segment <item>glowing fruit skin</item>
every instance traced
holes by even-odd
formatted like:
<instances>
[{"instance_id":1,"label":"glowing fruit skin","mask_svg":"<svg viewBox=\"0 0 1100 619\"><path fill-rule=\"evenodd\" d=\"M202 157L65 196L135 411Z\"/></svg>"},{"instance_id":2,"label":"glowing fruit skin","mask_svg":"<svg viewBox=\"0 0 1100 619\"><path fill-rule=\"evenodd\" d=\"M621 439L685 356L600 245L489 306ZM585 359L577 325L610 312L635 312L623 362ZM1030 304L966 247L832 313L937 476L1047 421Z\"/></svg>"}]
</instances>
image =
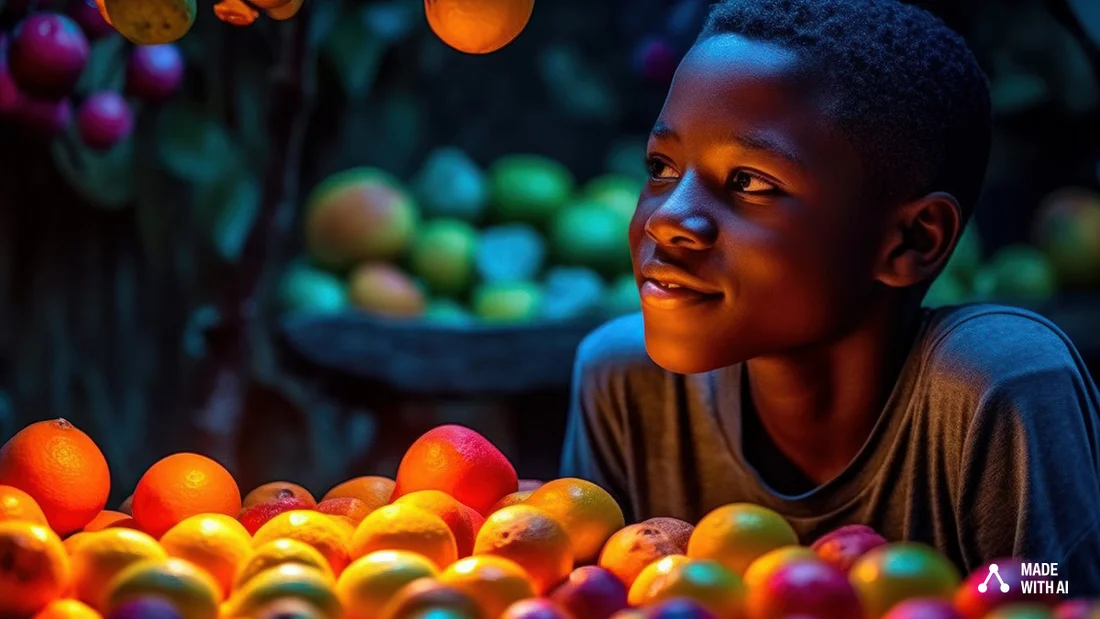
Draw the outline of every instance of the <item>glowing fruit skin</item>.
<instances>
[{"instance_id":1,"label":"glowing fruit skin","mask_svg":"<svg viewBox=\"0 0 1100 619\"><path fill-rule=\"evenodd\" d=\"M148 102L162 101L172 95L181 85L184 74L184 59L178 47L170 44L136 46L130 56L126 72L126 91L128 95L137 97Z\"/></svg>"},{"instance_id":2,"label":"glowing fruit skin","mask_svg":"<svg viewBox=\"0 0 1100 619\"><path fill-rule=\"evenodd\" d=\"M77 116L78 131L84 144L93 150L107 150L124 140L130 135L133 129L133 116L129 105L122 96L113 92L100 92L92 95L82 104Z\"/></svg>"},{"instance_id":3,"label":"glowing fruit skin","mask_svg":"<svg viewBox=\"0 0 1100 619\"><path fill-rule=\"evenodd\" d=\"M886 544L888 541L871 528L864 525L847 525L830 532L815 541L811 547L821 558L847 574L851 566L862 556L873 549Z\"/></svg>"},{"instance_id":4,"label":"glowing fruit skin","mask_svg":"<svg viewBox=\"0 0 1100 619\"><path fill-rule=\"evenodd\" d=\"M845 573L816 558L795 560L778 568L754 588L749 591L747 605L749 619L782 619L803 614L821 619L849 619L862 615L861 603L856 591L848 580Z\"/></svg>"},{"instance_id":5,"label":"glowing fruit skin","mask_svg":"<svg viewBox=\"0 0 1100 619\"><path fill-rule=\"evenodd\" d=\"M861 557L852 567L849 573L849 579L860 595L867 619L879 619L900 601L916 597L935 597L951 599L960 581L957 569L935 550L923 544L908 542L880 546Z\"/></svg>"},{"instance_id":6,"label":"glowing fruit skin","mask_svg":"<svg viewBox=\"0 0 1100 619\"><path fill-rule=\"evenodd\" d=\"M73 91L88 61L90 50L88 40L77 24L69 16L53 13L37 13L29 16L16 28L9 52L9 61L15 81L22 91L33 97L55 100L68 95Z\"/></svg>"},{"instance_id":7,"label":"glowing fruit skin","mask_svg":"<svg viewBox=\"0 0 1100 619\"><path fill-rule=\"evenodd\" d=\"M558 586L549 596L557 605L571 613L575 619L606 619L615 613L628 607L627 600L627 589L619 579L608 570L595 566L584 566L574 570L565 582Z\"/></svg>"},{"instance_id":8,"label":"glowing fruit skin","mask_svg":"<svg viewBox=\"0 0 1100 619\"><path fill-rule=\"evenodd\" d=\"M514 40L526 26L533 12L534 0L425 0L425 9L430 27L440 39L457 50L471 54L484 54L499 50Z\"/></svg>"}]
</instances>

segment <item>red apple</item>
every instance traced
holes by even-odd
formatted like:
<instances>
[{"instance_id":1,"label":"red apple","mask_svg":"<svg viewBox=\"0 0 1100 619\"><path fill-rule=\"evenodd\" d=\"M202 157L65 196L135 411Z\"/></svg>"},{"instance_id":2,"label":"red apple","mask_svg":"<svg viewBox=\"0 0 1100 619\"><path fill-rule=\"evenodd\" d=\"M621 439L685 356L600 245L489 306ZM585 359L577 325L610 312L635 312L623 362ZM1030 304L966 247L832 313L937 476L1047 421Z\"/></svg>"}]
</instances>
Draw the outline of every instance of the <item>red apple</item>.
<instances>
[{"instance_id":1,"label":"red apple","mask_svg":"<svg viewBox=\"0 0 1100 619\"><path fill-rule=\"evenodd\" d=\"M803 614L821 619L849 619L862 616L862 607L857 593L844 572L830 564L816 558L792 561L778 568L748 592L747 607L749 619L785 619L793 615Z\"/></svg>"},{"instance_id":2,"label":"red apple","mask_svg":"<svg viewBox=\"0 0 1100 619\"><path fill-rule=\"evenodd\" d=\"M572 614L575 619L607 619L618 611L627 608L627 590L621 581L611 572L603 568L595 566L586 566L574 570L565 582L558 586L548 598Z\"/></svg>"},{"instance_id":3,"label":"red apple","mask_svg":"<svg viewBox=\"0 0 1100 619\"><path fill-rule=\"evenodd\" d=\"M823 536L813 543L811 547L821 558L846 574L855 562L870 550L886 544L888 541L868 526L856 524L843 526Z\"/></svg>"},{"instance_id":4,"label":"red apple","mask_svg":"<svg viewBox=\"0 0 1100 619\"><path fill-rule=\"evenodd\" d=\"M1022 571L1022 562L1016 559L1006 558L993 561L972 572L964 581L957 591L955 597L955 604L966 619L981 619L996 608L1016 603L1040 604L1051 606L1060 602L1059 596L1052 594L1023 593L1021 585Z\"/></svg>"},{"instance_id":5,"label":"red apple","mask_svg":"<svg viewBox=\"0 0 1100 619\"><path fill-rule=\"evenodd\" d=\"M253 535L264 524L281 513L294 510L309 510L315 507L297 496L293 496L280 499L270 503L261 503L245 509L239 514L238 519L248 532Z\"/></svg>"}]
</instances>

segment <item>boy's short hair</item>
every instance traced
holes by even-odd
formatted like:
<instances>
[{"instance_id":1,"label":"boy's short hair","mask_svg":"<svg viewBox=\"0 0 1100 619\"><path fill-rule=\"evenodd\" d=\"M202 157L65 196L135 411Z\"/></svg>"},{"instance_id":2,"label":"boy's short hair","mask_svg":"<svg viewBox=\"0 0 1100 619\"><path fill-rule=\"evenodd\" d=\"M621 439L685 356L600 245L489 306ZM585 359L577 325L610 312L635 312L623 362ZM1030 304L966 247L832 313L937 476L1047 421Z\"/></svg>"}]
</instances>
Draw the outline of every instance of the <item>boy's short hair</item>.
<instances>
[{"instance_id":1,"label":"boy's short hair","mask_svg":"<svg viewBox=\"0 0 1100 619\"><path fill-rule=\"evenodd\" d=\"M855 146L867 168L872 197L894 202L915 198L933 191L949 191L960 203L967 218L979 196L989 158L991 134L991 110L988 80L964 40L936 17L922 9L893 0L722 0L713 5L700 39L727 33L792 49L807 63L815 78L824 78L830 115Z\"/></svg>"}]
</instances>

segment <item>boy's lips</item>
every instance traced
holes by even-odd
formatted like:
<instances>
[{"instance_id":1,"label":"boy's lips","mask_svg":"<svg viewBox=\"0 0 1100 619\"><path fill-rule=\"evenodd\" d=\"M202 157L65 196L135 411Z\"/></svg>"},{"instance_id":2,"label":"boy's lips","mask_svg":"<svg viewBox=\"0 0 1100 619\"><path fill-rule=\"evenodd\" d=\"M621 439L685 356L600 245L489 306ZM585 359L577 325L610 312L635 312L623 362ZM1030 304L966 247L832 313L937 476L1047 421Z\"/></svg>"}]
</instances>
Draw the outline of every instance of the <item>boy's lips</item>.
<instances>
[{"instance_id":1,"label":"boy's lips","mask_svg":"<svg viewBox=\"0 0 1100 619\"><path fill-rule=\"evenodd\" d=\"M639 269L644 280L640 288L642 304L659 309L673 309L719 299L723 296L721 290L675 267L663 262L652 261L645 264Z\"/></svg>"}]
</instances>

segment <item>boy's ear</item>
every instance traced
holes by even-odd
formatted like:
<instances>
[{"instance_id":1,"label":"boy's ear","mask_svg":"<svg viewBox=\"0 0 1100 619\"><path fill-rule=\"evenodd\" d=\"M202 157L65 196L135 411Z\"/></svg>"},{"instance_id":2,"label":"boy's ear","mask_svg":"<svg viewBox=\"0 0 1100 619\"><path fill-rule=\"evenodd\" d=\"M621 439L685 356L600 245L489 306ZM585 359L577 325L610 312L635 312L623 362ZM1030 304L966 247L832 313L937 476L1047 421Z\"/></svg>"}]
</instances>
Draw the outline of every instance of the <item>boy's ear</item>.
<instances>
[{"instance_id":1,"label":"boy's ear","mask_svg":"<svg viewBox=\"0 0 1100 619\"><path fill-rule=\"evenodd\" d=\"M903 204L888 219L877 271L877 280L888 286L898 288L908 287L931 280L942 270L961 235L963 222L961 207L952 195L942 192L936 192Z\"/></svg>"}]
</instances>

